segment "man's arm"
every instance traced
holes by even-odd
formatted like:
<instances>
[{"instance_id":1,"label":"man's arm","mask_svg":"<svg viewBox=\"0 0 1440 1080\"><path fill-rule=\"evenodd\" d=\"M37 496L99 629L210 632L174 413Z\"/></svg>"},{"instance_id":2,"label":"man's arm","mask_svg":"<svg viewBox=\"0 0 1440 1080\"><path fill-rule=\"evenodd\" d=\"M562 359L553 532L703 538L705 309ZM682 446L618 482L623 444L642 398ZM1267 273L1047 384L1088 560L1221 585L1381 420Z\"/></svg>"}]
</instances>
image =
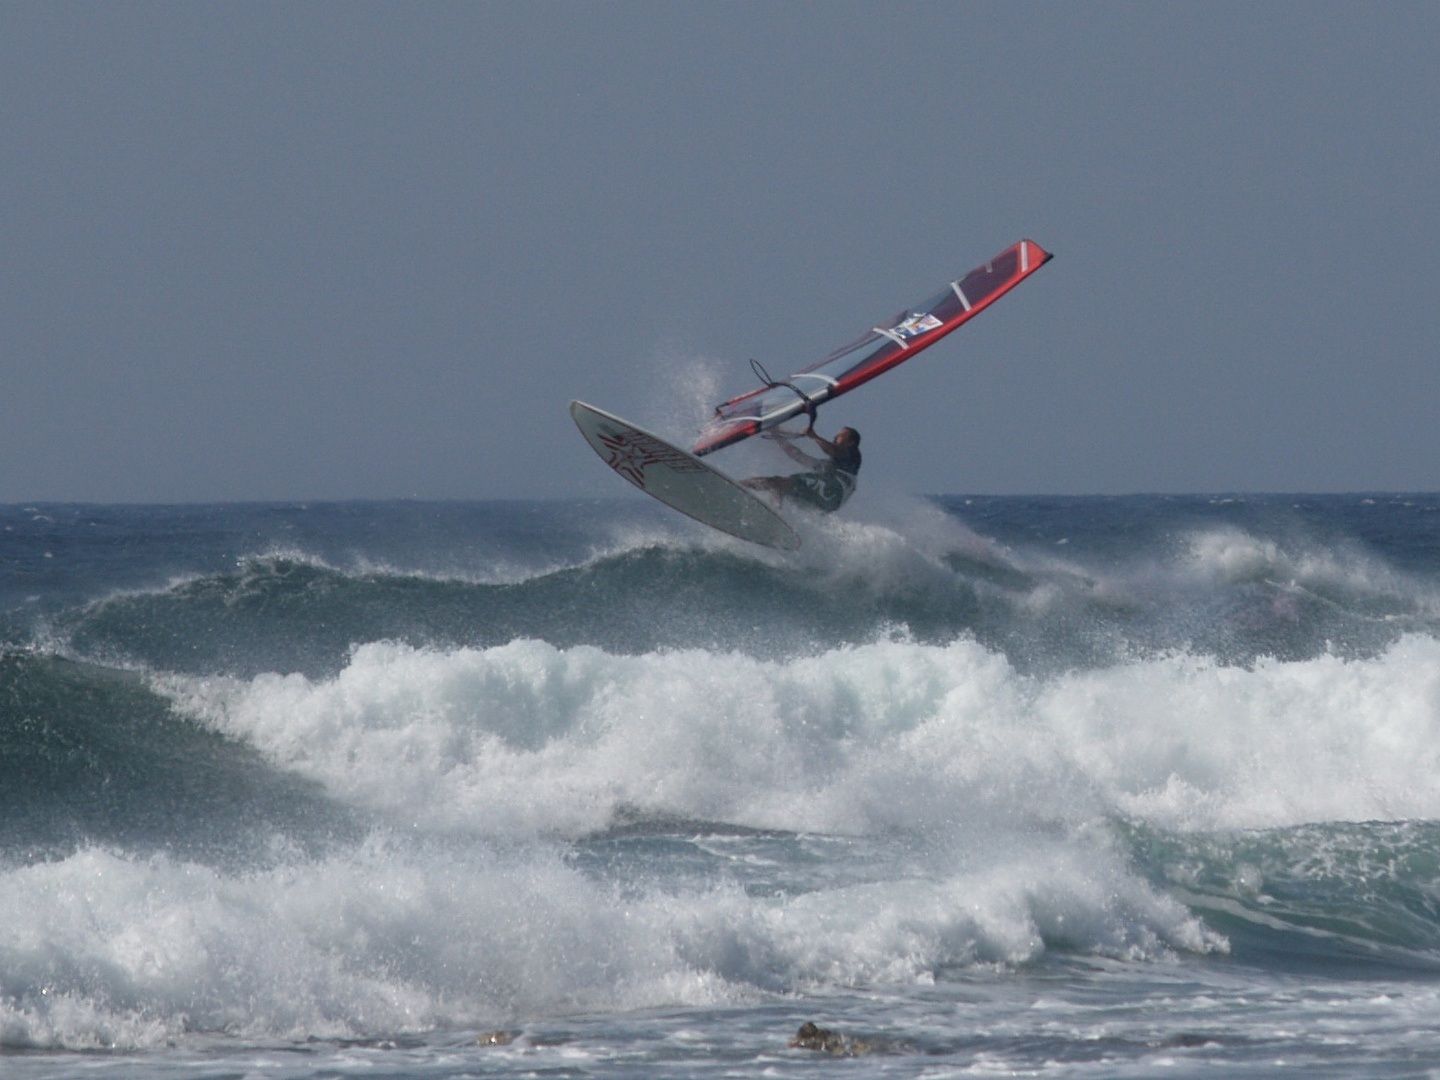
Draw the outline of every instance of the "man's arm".
<instances>
[{"instance_id":1,"label":"man's arm","mask_svg":"<svg viewBox=\"0 0 1440 1080\"><path fill-rule=\"evenodd\" d=\"M807 467L812 468L826 464L823 460L814 457L805 453L792 445L791 441L787 437L780 440L781 447L787 455L797 462Z\"/></svg>"},{"instance_id":2,"label":"man's arm","mask_svg":"<svg viewBox=\"0 0 1440 1080\"><path fill-rule=\"evenodd\" d=\"M812 426L806 433L821 449L833 461L841 452L839 447L832 441L825 439L816 432Z\"/></svg>"},{"instance_id":3,"label":"man's arm","mask_svg":"<svg viewBox=\"0 0 1440 1080\"><path fill-rule=\"evenodd\" d=\"M826 465L825 461L814 457L796 448L793 443L799 436L789 434L779 430L767 431L764 436L778 442L782 450L793 460L809 468Z\"/></svg>"}]
</instances>

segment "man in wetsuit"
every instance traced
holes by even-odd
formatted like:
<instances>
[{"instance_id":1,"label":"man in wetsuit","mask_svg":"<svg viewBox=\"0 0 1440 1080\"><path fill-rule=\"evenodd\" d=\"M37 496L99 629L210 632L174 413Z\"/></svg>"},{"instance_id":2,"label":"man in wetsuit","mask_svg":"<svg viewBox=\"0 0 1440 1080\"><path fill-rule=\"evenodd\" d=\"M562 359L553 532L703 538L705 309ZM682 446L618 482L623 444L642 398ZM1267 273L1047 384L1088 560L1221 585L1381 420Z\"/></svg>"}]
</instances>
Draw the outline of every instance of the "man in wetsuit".
<instances>
[{"instance_id":1,"label":"man in wetsuit","mask_svg":"<svg viewBox=\"0 0 1440 1080\"><path fill-rule=\"evenodd\" d=\"M842 428L831 442L820 436L811 427L805 434L827 455L825 459L816 458L795 448L787 436L778 436L783 450L793 459L810 468L807 472L784 476L755 477L741 482L747 487L773 494L783 501L788 499L827 513L838 510L854 491L861 462L860 434L853 428Z\"/></svg>"}]
</instances>

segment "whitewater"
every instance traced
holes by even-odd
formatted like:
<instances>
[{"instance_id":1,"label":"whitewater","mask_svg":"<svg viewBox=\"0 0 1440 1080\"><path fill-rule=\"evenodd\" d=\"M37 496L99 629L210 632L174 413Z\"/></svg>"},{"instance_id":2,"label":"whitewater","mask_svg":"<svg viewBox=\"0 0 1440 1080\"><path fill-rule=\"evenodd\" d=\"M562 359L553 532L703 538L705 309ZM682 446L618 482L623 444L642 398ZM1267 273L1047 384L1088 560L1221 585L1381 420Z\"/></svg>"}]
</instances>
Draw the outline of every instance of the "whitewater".
<instances>
[{"instance_id":1,"label":"whitewater","mask_svg":"<svg viewBox=\"0 0 1440 1080\"><path fill-rule=\"evenodd\" d=\"M105 1071L124 1076L808 1076L837 1068L856 1076L1440 1076L1440 495L909 498L865 491L841 516L800 522L802 549L785 555L726 538L638 499L133 506L0 506L0 1074L27 1080Z\"/></svg>"}]
</instances>

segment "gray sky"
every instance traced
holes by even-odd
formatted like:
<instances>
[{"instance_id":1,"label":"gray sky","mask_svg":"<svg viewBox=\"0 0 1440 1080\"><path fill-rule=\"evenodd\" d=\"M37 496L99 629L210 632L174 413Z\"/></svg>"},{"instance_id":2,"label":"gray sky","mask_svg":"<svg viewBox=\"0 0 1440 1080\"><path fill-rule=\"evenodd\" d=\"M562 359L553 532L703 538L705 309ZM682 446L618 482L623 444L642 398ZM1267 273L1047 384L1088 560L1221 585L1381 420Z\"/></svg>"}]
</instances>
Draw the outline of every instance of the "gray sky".
<instances>
[{"instance_id":1,"label":"gray sky","mask_svg":"<svg viewBox=\"0 0 1440 1080\"><path fill-rule=\"evenodd\" d=\"M1039 493L1440 489L1440 467L1440 3L779 4L94 4L9 2L0 19L0 502L622 495L572 427L565 405L577 396L672 436L689 436L712 401L750 387L749 356L778 371L804 366L1024 236L1057 253L1055 262L944 343L822 411L822 429L852 423L865 433L866 482L919 492Z\"/></svg>"}]
</instances>

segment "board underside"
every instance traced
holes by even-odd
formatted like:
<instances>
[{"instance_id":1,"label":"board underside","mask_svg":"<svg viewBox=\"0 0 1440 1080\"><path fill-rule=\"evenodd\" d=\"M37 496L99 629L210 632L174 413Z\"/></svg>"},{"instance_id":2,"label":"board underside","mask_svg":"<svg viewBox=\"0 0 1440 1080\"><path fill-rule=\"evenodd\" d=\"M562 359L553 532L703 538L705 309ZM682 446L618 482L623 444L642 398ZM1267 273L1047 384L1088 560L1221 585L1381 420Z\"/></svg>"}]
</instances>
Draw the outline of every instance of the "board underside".
<instances>
[{"instance_id":1,"label":"board underside","mask_svg":"<svg viewBox=\"0 0 1440 1080\"><path fill-rule=\"evenodd\" d=\"M678 511L706 525L746 541L783 550L797 549L800 540L788 523L759 496L686 451L618 417L579 401L571 402L571 417L596 454L615 472L646 493Z\"/></svg>"}]
</instances>

